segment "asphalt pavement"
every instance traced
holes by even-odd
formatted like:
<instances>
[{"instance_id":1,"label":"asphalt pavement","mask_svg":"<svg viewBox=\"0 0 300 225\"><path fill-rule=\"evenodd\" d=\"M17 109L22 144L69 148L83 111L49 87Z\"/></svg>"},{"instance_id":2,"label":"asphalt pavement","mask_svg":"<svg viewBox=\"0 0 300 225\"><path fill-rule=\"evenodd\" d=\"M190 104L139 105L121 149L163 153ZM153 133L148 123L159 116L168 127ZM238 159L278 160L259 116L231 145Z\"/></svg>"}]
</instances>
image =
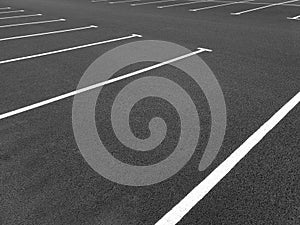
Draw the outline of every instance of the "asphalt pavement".
<instances>
[{"instance_id":1,"label":"asphalt pavement","mask_svg":"<svg viewBox=\"0 0 300 225\"><path fill-rule=\"evenodd\" d=\"M283 106L300 91L300 20L296 20L300 12L300 1L246 13L250 9L284 1L258 0L254 2L263 4L231 4L223 7L210 7L233 2L201 2L162 8L156 7L191 2L183 0L140 5L130 5L151 2L147 0L111 4L107 1L93 3L87 0L0 0L0 7L12 7L0 11L0 115L75 90L86 69L101 55L118 46L140 40L160 40L176 43L194 52L199 46L213 51L198 54L213 72L223 91L227 113L226 133L218 156L205 171L198 171L198 166L209 138L211 113L205 94L181 71L170 66L164 67L138 75L140 77L157 76L173 80L186 90L196 105L201 125L200 135L195 152L187 164L175 175L157 184L137 187L118 184L103 177L92 169L81 154L75 139L72 124L72 112L73 96L21 113L0 120L0 224L6 225L61 224L87 224L120 225L155 224L232 153L240 146ZM298 104L200 201L183 218L178 224L200 225L205 224L262 224L295 225L300 223L300 108ZM164 100L152 97L138 103L130 115L130 125L136 137L143 139L149 137L148 123L154 115L163 118L168 128L165 141L153 151L138 153L122 146L112 132L110 120L111 105L118 92L137 77L132 77L104 87L97 101L96 114L97 132L113 156L122 161L134 165L146 165L166 159L180 140L180 120L175 108ZM100 42L115 39L111 42L69 51L30 58L28 56ZM78 28L89 27L81 30L1 41L4 38ZM119 71L111 77L135 71L154 64L148 61L134 64ZM43 14L39 16L1 19L1 17L26 15ZM20 10L25 11L1 15L1 11ZM7 25L24 23L13 27L1 27ZM190 9L198 9L211 6L193 13ZM40 24L23 24L48 20ZM125 40L114 40L123 37L130 37ZM231 15L237 12L245 12L240 15ZM129 36L136 33L143 37Z\"/></svg>"}]
</instances>

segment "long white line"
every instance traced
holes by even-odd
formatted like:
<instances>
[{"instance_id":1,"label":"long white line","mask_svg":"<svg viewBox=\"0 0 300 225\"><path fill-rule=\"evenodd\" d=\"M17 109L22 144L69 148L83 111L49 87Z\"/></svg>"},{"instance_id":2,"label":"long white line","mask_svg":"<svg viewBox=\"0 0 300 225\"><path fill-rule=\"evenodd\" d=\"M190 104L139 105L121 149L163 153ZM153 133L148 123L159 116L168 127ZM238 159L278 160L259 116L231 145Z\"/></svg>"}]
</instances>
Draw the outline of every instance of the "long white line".
<instances>
[{"instance_id":1,"label":"long white line","mask_svg":"<svg viewBox=\"0 0 300 225\"><path fill-rule=\"evenodd\" d=\"M131 6L138 6L143 5L156 4L160 3L169 2L180 1L178 0L161 0L157 1L145 2L141 3L131 4Z\"/></svg>"},{"instance_id":2,"label":"long white line","mask_svg":"<svg viewBox=\"0 0 300 225\"><path fill-rule=\"evenodd\" d=\"M193 12L198 11L210 9L221 7L223 7L236 4L240 4L250 2L254 0L248 0L246 1L241 1L233 2L222 4L210 6L201 8L189 9L189 11Z\"/></svg>"},{"instance_id":3,"label":"long white line","mask_svg":"<svg viewBox=\"0 0 300 225\"><path fill-rule=\"evenodd\" d=\"M11 9L11 7L3 7L1 8L0 9L0 10Z\"/></svg>"},{"instance_id":4,"label":"long white line","mask_svg":"<svg viewBox=\"0 0 300 225\"><path fill-rule=\"evenodd\" d=\"M125 3L138 2L142 0L124 0L122 1L112 1L107 3L112 4L121 4Z\"/></svg>"},{"instance_id":5,"label":"long white line","mask_svg":"<svg viewBox=\"0 0 300 225\"><path fill-rule=\"evenodd\" d=\"M289 1L283 2L271 4L269 5L263 6L256 8L251 9L239 12L233 13L230 14L233 15L240 15L251 12L264 9L277 6L286 4L296 2L300 0L293 0Z\"/></svg>"},{"instance_id":6,"label":"long white line","mask_svg":"<svg viewBox=\"0 0 300 225\"><path fill-rule=\"evenodd\" d=\"M214 0L197 0L199 1L195 1L180 3L168 5L158 6L156 7L160 9L165 8L174 7L186 5L201 3L212 2L217 2Z\"/></svg>"},{"instance_id":7,"label":"long white line","mask_svg":"<svg viewBox=\"0 0 300 225\"><path fill-rule=\"evenodd\" d=\"M42 14L31 14L29 15L22 15L16 16L4 17L0 17L0 20L9 19L22 18L33 17L42 16Z\"/></svg>"},{"instance_id":8,"label":"long white line","mask_svg":"<svg viewBox=\"0 0 300 225\"><path fill-rule=\"evenodd\" d=\"M198 50L178 57L159 63L130 73L111 79L80 89L71 92L58 96L27 106L23 107L19 109L8 112L0 115L0 120L34 109L66 98L98 88L102 86L110 84L130 77L149 71L163 66L183 59L203 52L210 52L213 50L202 48L198 48Z\"/></svg>"},{"instance_id":9,"label":"long white line","mask_svg":"<svg viewBox=\"0 0 300 225\"><path fill-rule=\"evenodd\" d=\"M0 12L0 14L7 14L11 13L24 12L24 10L16 10L12 11L8 11Z\"/></svg>"},{"instance_id":10,"label":"long white line","mask_svg":"<svg viewBox=\"0 0 300 225\"><path fill-rule=\"evenodd\" d=\"M266 122L253 134L237 149L199 184L187 195L174 207L154 225L174 225L178 223L192 208L212 190L214 186L218 184L237 164L241 160L249 153L252 148L262 140L264 136L268 134L268 133L300 102L300 91L278 111Z\"/></svg>"},{"instance_id":11,"label":"long white line","mask_svg":"<svg viewBox=\"0 0 300 225\"><path fill-rule=\"evenodd\" d=\"M104 2L108 0L93 0L90 2L95 3L100 2Z\"/></svg>"},{"instance_id":12,"label":"long white line","mask_svg":"<svg viewBox=\"0 0 300 225\"><path fill-rule=\"evenodd\" d=\"M30 59L46 56L61 53L76 50L85 48L99 45L114 42L129 39L137 37L141 37L141 35L135 34L131 34L133 35L117 38L113 39L89 44L72 47L58 50L32 55L22 57L14 58L6 60L0 61L0 65L3 64L25 60Z\"/></svg>"},{"instance_id":13,"label":"long white line","mask_svg":"<svg viewBox=\"0 0 300 225\"><path fill-rule=\"evenodd\" d=\"M0 39L0 42L3 41L13 40L26 38L30 37L45 36L43 35L57 34L61 33L77 31L89 29L96 28L98 28L98 26L92 25L89 26L81 27L69 29L61 30L52 31L50 32L38 33L26 35L18 36L9 37Z\"/></svg>"},{"instance_id":14,"label":"long white line","mask_svg":"<svg viewBox=\"0 0 300 225\"><path fill-rule=\"evenodd\" d=\"M293 17L287 17L287 19L294 20L300 20L300 15Z\"/></svg>"},{"instance_id":15,"label":"long white line","mask_svg":"<svg viewBox=\"0 0 300 225\"><path fill-rule=\"evenodd\" d=\"M67 20L65 19L57 19L55 20L40 21L34 22L23 23L15 24L1 25L0 28L5 28L14 27L21 26L30 25L43 24L47 23L60 22L64 22Z\"/></svg>"}]
</instances>

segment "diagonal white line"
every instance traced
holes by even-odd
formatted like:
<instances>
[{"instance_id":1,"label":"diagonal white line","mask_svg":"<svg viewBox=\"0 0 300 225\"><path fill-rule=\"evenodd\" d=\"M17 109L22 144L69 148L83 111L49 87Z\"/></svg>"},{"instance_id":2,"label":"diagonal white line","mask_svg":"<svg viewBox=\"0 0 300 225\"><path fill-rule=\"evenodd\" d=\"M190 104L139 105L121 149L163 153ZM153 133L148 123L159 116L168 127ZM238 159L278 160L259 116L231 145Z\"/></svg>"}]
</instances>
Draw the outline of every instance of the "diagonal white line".
<instances>
[{"instance_id":1,"label":"diagonal white line","mask_svg":"<svg viewBox=\"0 0 300 225\"><path fill-rule=\"evenodd\" d=\"M77 46L69 48L62 49L38 54L21 57L9 59L1 61L0 60L0 65L3 64L25 60L35 58L51 55L66 52L81 49L85 48L99 45L114 42L124 40L137 37L141 37L141 35L133 34L132 35L114 39L98 42L93 43L84 45Z\"/></svg>"},{"instance_id":2,"label":"diagonal white line","mask_svg":"<svg viewBox=\"0 0 300 225\"><path fill-rule=\"evenodd\" d=\"M16 16L4 17L0 17L0 20L8 19L21 18L33 17L42 16L42 14L31 14L29 15L22 15Z\"/></svg>"},{"instance_id":3,"label":"diagonal white line","mask_svg":"<svg viewBox=\"0 0 300 225\"><path fill-rule=\"evenodd\" d=\"M70 29L60 30L48 32L40 33L31 34L27 35L17 36L9 37L0 39L0 42L3 41L13 40L26 38L30 37L45 36L43 35L57 34L61 33L77 31L89 29L94 28L98 28L98 26L92 25L90 25L90 26L74 28Z\"/></svg>"},{"instance_id":4,"label":"diagonal white line","mask_svg":"<svg viewBox=\"0 0 300 225\"><path fill-rule=\"evenodd\" d=\"M138 6L143 5L156 4L160 3L169 2L180 1L178 0L161 0L157 1L145 2L141 3L131 4L131 6Z\"/></svg>"},{"instance_id":5,"label":"diagonal white line","mask_svg":"<svg viewBox=\"0 0 300 225\"><path fill-rule=\"evenodd\" d=\"M159 63L130 73L121 76L102 82L83 88L65 94L40 102L27 106L21 108L10 112L5 113L0 115L0 120L34 109L54 102L70 97L75 95L95 89L100 87L106 85L125 79L145 72L158 68L163 66L183 59L204 52L211 52L212 50L204 48L198 48L198 50L178 57ZM134 34L134 37L140 37L142 36L138 35Z\"/></svg>"},{"instance_id":6,"label":"diagonal white line","mask_svg":"<svg viewBox=\"0 0 300 225\"><path fill-rule=\"evenodd\" d=\"M251 12L264 9L277 6L284 5L290 3L296 2L300 0L292 0L290 1L283 2L271 4L269 5L263 6L256 8L251 9L239 12L233 13L230 14L232 15L240 15Z\"/></svg>"},{"instance_id":7,"label":"diagonal white line","mask_svg":"<svg viewBox=\"0 0 300 225\"><path fill-rule=\"evenodd\" d=\"M24 10L16 10L12 11L8 11L0 12L0 14L7 14L11 13L24 12Z\"/></svg>"},{"instance_id":8,"label":"diagonal white line","mask_svg":"<svg viewBox=\"0 0 300 225\"><path fill-rule=\"evenodd\" d=\"M40 21L34 22L23 23L15 24L1 25L0 28L4 28L15 27L29 25L43 24L57 22L64 22L67 20L65 19L57 19L55 20Z\"/></svg>"},{"instance_id":9,"label":"diagonal white line","mask_svg":"<svg viewBox=\"0 0 300 225\"><path fill-rule=\"evenodd\" d=\"M199 184L174 207L164 216L154 225L175 225L202 199L219 183L238 163L241 160L247 155L254 146L258 143L289 113L300 101L300 92L299 92L278 111L266 122L253 134L237 149Z\"/></svg>"},{"instance_id":10,"label":"diagonal white line","mask_svg":"<svg viewBox=\"0 0 300 225\"><path fill-rule=\"evenodd\" d=\"M222 4L211 6L201 8L191 9L188 11L192 11L192 12L204 10L215 8L227 6L237 4L247 3L252 1L254 0L246 0L248 1L243 1L233 2Z\"/></svg>"}]
</instances>

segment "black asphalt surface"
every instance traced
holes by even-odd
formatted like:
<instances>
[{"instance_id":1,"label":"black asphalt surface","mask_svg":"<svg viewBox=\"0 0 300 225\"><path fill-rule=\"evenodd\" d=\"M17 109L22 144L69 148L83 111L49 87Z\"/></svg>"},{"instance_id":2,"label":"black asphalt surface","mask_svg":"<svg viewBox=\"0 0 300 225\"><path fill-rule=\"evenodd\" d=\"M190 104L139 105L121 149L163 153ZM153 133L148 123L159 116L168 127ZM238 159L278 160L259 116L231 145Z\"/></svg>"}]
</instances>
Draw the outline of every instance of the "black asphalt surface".
<instances>
[{"instance_id":1,"label":"black asphalt surface","mask_svg":"<svg viewBox=\"0 0 300 225\"><path fill-rule=\"evenodd\" d=\"M209 135L210 115L207 102L201 90L190 89L189 93L195 102L200 115L201 125L201 137L194 155L187 165L175 175L166 181L146 187L131 187L114 183L102 177L87 164L78 149L72 130L72 97L0 121L0 225L29 224L86 224L121 225L154 224L199 183L300 90L300 21L285 18L300 15L300 7L283 6L266 9L239 16L230 16L231 12L241 11L260 6L242 4L189 13L188 9L213 5L217 3L202 3L158 10L155 5L131 7L129 3L124 4L92 3L88 0L0 0L0 7L10 6L14 9L24 9L27 14L43 13L43 17L19 19L0 20L0 25L33 21L66 18L66 22L10 28L0 28L0 38L86 26L93 24L100 28L61 34L0 42L0 61L8 59L126 36L134 33L143 35L142 39L131 39L59 54L0 65L0 114L74 90L84 72L95 59L107 51L123 44L138 40L162 40L176 43L192 50L201 47L212 49L213 53L200 53L201 57L215 74L223 90L227 108L227 125L225 138L217 158L206 171L200 173L197 169ZM265 224L296 225L300 223L300 106L298 105L220 182L215 186L213 190L190 211L179 224L199 225L206 224ZM143 165L166 158L178 140L180 122L174 108L167 103L158 99L148 99L135 108L131 116L132 126L136 136L146 138L149 133L146 125L153 115L161 115L172 129L168 134L164 148L159 149L152 155L135 155L127 149L125 154L115 148L114 156L127 163ZM115 143L115 138L109 136L101 118L104 114L109 120L109 102L121 88L136 78L131 78L103 88L103 98L98 101L97 127L100 137L106 137L107 145ZM140 76L165 74L168 79L176 79L183 86L189 85L184 73L168 66ZM122 72L134 71L152 63L146 62L125 68Z\"/></svg>"}]
</instances>

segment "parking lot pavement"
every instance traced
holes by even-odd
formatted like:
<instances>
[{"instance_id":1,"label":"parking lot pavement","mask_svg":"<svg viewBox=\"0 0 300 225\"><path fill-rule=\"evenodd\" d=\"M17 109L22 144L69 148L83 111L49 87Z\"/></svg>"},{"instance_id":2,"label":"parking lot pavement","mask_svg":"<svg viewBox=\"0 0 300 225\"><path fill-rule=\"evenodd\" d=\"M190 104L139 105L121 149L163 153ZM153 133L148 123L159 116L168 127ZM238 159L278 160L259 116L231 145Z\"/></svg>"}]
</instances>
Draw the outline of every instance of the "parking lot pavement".
<instances>
[{"instance_id":1,"label":"parking lot pavement","mask_svg":"<svg viewBox=\"0 0 300 225\"><path fill-rule=\"evenodd\" d=\"M1 198L0 217L1 224L154 224L159 221L165 224L300 224L299 185L299 153L300 141L299 98L300 82L299 1L260 0L256 1L209 1L205 2L160 0L134 1L95 1L69 0L16 0L12 1L4 0L0 2L0 73L1 77L0 114L0 194ZM103 139L110 153L119 160L135 165L146 165L166 159L180 139L180 119L176 110L169 102L156 98L149 98L139 102L130 115L130 125L136 136L145 139L150 135L147 124L154 116L161 116L171 129L166 134L166 140L150 154L138 154L119 143L110 127L111 105L118 92L139 77L161 77L176 82L190 95L197 109L201 126L199 140L194 154L187 164L171 178L153 185L137 187L121 185L104 178L92 169L81 154L75 139L72 121L73 95L54 101L55 97L74 91L85 71L95 59L115 47L141 40L161 40L176 43L194 51L199 47L210 48L212 52L198 52L200 56L214 73L222 89L226 104L227 123L225 137L217 157L205 171L199 171L198 167L210 135L211 112L205 93L183 72L171 66L163 66L104 86L97 101L95 119L99 136ZM233 153L237 154L250 141L250 150L227 172L221 170L223 179L214 184L209 192L198 191L193 203L188 198L187 210L171 211L174 206L182 206L181 202L196 186L205 184L207 178ZM130 65L109 76L113 78L153 66L153 62L148 61ZM279 119L275 116L294 96L294 105L283 113ZM166 222L162 218L169 212L173 221ZM261 137L254 141L250 138L254 133ZM37 14L41 16L18 17ZM45 102L41 106L33 104ZM25 11L2 13L17 10Z\"/></svg>"}]
</instances>

